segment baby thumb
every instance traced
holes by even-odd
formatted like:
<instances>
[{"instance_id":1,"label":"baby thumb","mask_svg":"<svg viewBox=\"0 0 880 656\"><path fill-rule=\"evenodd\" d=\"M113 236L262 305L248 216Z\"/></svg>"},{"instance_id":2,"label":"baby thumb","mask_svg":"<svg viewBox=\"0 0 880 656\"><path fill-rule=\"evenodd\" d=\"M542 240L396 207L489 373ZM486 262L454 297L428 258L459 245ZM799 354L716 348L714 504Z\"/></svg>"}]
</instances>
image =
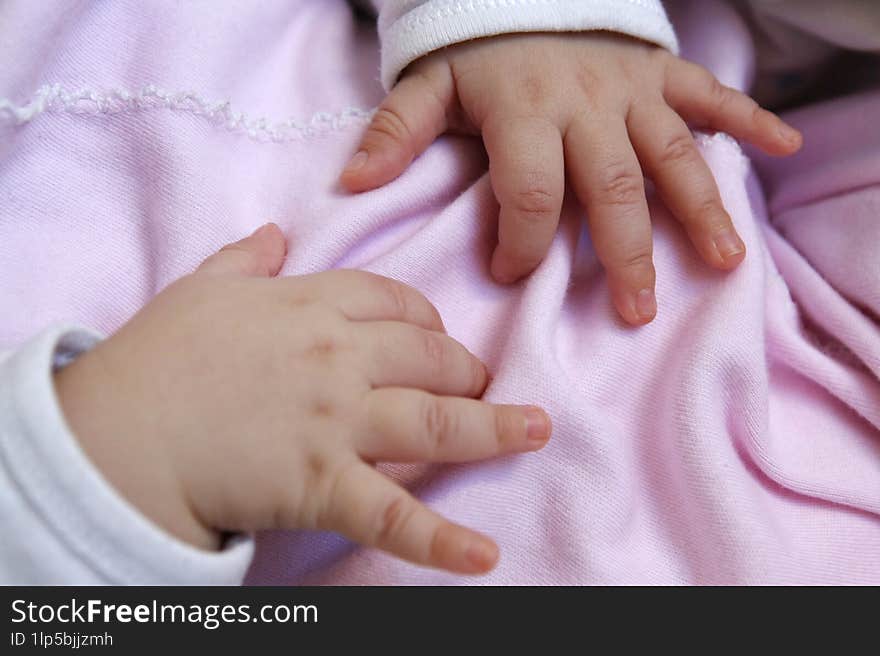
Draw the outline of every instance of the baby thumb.
<instances>
[{"instance_id":1,"label":"baby thumb","mask_svg":"<svg viewBox=\"0 0 880 656\"><path fill-rule=\"evenodd\" d=\"M376 112L360 144L358 151L349 162L340 178L341 184L351 192L360 192L379 187L399 176L419 154L423 152L435 139L447 129L446 112L453 99L454 84L448 65L443 62L433 62L420 73L404 76L391 91Z\"/></svg>"},{"instance_id":2,"label":"baby thumb","mask_svg":"<svg viewBox=\"0 0 880 656\"><path fill-rule=\"evenodd\" d=\"M208 273L229 273L260 277L273 277L281 270L286 254L287 248L285 236L275 223L267 223L242 240L226 245L219 251L205 260L198 268L197 272Z\"/></svg>"}]
</instances>

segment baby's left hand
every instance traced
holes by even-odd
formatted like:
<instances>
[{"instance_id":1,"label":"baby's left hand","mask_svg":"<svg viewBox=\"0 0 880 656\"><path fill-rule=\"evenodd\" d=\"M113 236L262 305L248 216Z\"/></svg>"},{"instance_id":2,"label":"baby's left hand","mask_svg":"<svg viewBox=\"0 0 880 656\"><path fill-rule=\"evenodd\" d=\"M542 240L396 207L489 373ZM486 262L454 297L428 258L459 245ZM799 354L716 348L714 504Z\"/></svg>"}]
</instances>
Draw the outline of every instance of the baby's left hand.
<instances>
[{"instance_id":1,"label":"baby's left hand","mask_svg":"<svg viewBox=\"0 0 880 656\"><path fill-rule=\"evenodd\" d=\"M745 95L718 82L711 73L660 48L628 37L604 32L572 34L512 34L464 43L437 51L411 64L379 108L356 154L342 175L342 183L352 191L369 190L393 180L439 135L447 131L482 135L489 158L492 187L500 205L499 240L490 269L498 282L512 282L531 272L543 259L557 230L567 176L586 211L597 255L607 271L613 301L620 315L633 326L649 322L656 314L650 221L642 171L653 180L663 200L682 224L704 260L718 269L733 269L745 257L745 247L722 204L713 176L694 144L689 126L725 131L776 156L795 153L803 142L799 133Z\"/></svg>"}]
</instances>

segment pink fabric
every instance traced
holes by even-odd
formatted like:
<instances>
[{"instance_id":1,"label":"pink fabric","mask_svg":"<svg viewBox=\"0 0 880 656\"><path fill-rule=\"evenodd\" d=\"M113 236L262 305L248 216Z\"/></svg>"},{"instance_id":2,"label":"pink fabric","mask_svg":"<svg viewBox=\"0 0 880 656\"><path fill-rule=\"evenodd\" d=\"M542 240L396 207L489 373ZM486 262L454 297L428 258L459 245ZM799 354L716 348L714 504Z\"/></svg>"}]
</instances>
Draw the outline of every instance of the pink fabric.
<instances>
[{"instance_id":1,"label":"pink fabric","mask_svg":"<svg viewBox=\"0 0 880 656\"><path fill-rule=\"evenodd\" d=\"M338 190L334 179L357 143L364 119L357 114L314 122L314 135L283 128L276 143L259 124L228 128L237 111L278 120L375 105L381 97L373 27L356 25L343 0L225 1L222 12L209 2L20 2L0 5L0 62L0 95L18 103L18 110L0 109L0 346L13 346L55 320L76 321L110 333L168 282L189 271L210 252L273 218L291 237L287 276L334 267L361 267L412 283L437 304L451 333L487 361L495 377L487 395L492 401L541 403L554 418L554 438L543 452L471 465L388 467L438 512L492 534L503 550L499 567L486 578L470 579L415 567L322 533L282 532L261 536L249 583L880 583L880 138L880 92L805 109L790 118L807 135L804 153L787 161L757 160L761 183L740 148L725 136L703 137L700 144L750 252L744 265L728 276L703 267L666 210L653 201L660 314L652 325L634 331L614 318L602 274L575 203L567 204L562 227L543 266L523 284L505 288L491 282L487 269L497 213L479 143L455 137L438 140L401 178L381 190L351 197ZM744 85L752 69L749 41L733 15L710 2L695 2L676 17L685 54L711 65L728 83ZM184 97L166 107L151 90L139 101L116 99L101 111L92 101L58 102L19 125L24 106L42 84L139 91L145 84L233 103L229 113Z\"/></svg>"}]
</instances>

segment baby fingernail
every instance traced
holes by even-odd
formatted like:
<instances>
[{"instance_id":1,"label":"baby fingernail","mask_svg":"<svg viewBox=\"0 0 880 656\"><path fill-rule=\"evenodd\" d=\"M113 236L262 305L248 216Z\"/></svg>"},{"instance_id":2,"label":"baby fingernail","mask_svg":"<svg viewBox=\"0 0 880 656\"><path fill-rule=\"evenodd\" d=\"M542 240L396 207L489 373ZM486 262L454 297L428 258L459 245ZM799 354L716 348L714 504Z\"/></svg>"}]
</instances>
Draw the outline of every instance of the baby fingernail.
<instances>
[{"instance_id":1,"label":"baby fingernail","mask_svg":"<svg viewBox=\"0 0 880 656\"><path fill-rule=\"evenodd\" d=\"M530 407L525 411L526 429L526 436L528 442L536 445L545 443L549 437L550 431L550 422L548 417L544 411L536 407Z\"/></svg>"},{"instance_id":2,"label":"baby fingernail","mask_svg":"<svg viewBox=\"0 0 880 656\"><path fill-rule=\"evenodd\" d=\"M636 297L635 305L637 314L641 320L648 321L654 318L657 309L654 291L646 288L639 291Z\"/></svg>"},{"instance_id":3,"label":"baby fingernail","mask_svg":"<svg viewBox=\"0 0 880 656\"><path fill-rule=\"evenodd\" d=\"M492 568L498 557L498 549L494 544L486 540L480 540L472 543L466 550L465 556L470 565L477 571L486 571Z\"/></svg>"},{"instance_id":4,"label":"baby fingernail","mask_svg":"<svg viewBox=\"0 0 880 656\"><path fill-rule=\"evenodd\" d=\"M796 143L800 141L801 137L800 133L795 129L791 127L784 123L782 123L779 128L779 134L782 139L790 143Z\"/></svg>"},{"instance_id":5,"label":"baby fingernail","mask_svg":"<svg viewBox=\"0 0 880 656\"><path fill-rule=\"evenodd\" d=\"M352 172L356 171L364 166L368 159L368 154L365 150L360 150L353 156L344 169L345 172Z\"/></svg>"},{"instance_id":6,"label":"baby fingernail","mask_svg":"<svg viewBox=\"0 0 880 656\"><path fill-rule=\"evenodd\" d=\"M516 281L518 278L517 274L509 269L507 264L497 248L491 260L490 270L492 277L501 284L510 284Z\"/></svg>"},{"instance_id":7,"label":"baby fingernail","mask_svg":"<svg viewBox=\"0 0 880 656\"><path fill-rule=\"evenodd\" d=\"M717 250L721 257L726 261L744 252L746 247L735 231L726 227L714 236L714 243Z\"/></svg>"}]
</instances>

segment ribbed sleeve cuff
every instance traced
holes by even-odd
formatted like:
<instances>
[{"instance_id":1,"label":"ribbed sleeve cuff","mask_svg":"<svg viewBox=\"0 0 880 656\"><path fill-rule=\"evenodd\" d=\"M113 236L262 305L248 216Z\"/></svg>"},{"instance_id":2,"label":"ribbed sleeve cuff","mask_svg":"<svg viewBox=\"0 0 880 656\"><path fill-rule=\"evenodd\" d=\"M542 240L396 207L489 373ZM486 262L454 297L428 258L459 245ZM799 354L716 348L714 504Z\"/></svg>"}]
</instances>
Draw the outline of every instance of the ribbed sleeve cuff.
<instances>
[{"instance_id":1,"label":"ribbed sleeve cuff","mask_svg":"<svg viewBox=\"0 0 880 656\"><path fill-rule=\"evenodd\" d=\"M382 43L381 78L386 91L393 86L402 70L411 62L437 49L468 40L505 33L550 31L557 32L604 30L619 32L657 44L677 54L678 45L674 31L659 0L430 0L408 9L395 9L396 5L410 5L414 3L386 1L380 16L379 30Z\"/></svg>"}]
</instances>

